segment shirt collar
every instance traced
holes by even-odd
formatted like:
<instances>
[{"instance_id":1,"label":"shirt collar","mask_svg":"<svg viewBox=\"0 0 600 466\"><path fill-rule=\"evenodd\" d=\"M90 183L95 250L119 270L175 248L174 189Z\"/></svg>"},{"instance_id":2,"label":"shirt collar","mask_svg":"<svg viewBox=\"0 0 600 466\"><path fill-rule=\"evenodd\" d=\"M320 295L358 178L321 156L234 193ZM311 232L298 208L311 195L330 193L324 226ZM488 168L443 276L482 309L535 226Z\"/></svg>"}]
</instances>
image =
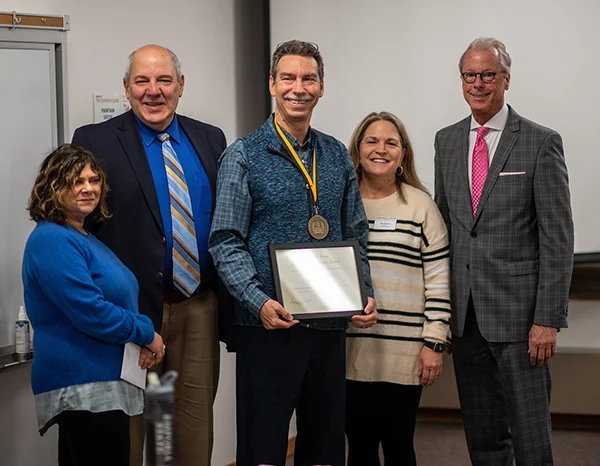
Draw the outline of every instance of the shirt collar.
<instances>
[{"instance_id":1,"label":"shirt collar","mask_svg":"<svg viewBox=\"0 0 600 466\"><path fill-rule=\"evenodd\" d=\"M180 141L180 128L178 123L178 119L176 113L170 125L163 131L158 131L153 129L149 127L141 121L135 113L134 114L135 119L139 128L143 143L145 147L149 147L153 142L157 140L157 136L165 132L169 134L170 138L177 143L181 142Z\"/></svg>"},{"instance_id":2,"label":"shirt collar","mask_svg":"<svg viewBox=\"0 0 600 466\"><path fill-rule=\"evenodd\" d=\"M309 128L308 134L304 144L300 145L300 144L296 138L288 132L280 125L278 125L292 146L296 149L301 149L310 148L312 145L312 138L313 130L310 125ZM274 126L274 113L272 116L273 128ZM277 134L276 128L275 131Z\"/></svg>"},{"instance_id":3,"label":"shirt collar","mask_svg":"<svg viewBox=\"0 0 600 466\"><path fill-rule=\"evenodd\" d=\"M506 125L508 118L509 114L509 110L507 104L505 103L500 111L495 115L487 122L483 125L479 125L472 115L471 120L471 125L470 127L471 131L476 130L481 126L484 126L492 130L503 131Z\"/></svg>"}]
</instances>

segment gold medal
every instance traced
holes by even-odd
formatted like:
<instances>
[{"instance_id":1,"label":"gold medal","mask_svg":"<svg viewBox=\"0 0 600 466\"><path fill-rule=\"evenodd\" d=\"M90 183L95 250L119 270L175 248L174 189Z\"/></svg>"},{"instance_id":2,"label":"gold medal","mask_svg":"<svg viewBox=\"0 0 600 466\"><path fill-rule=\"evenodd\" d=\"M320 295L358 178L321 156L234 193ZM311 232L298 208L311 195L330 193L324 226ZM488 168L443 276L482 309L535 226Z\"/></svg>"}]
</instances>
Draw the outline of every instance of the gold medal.
<instances>
[{"instance_id":1,"label":"gold medal","mask_svg":"<svg viewBox=\"0 0 600 466\"><path fill-rule=\"evenodd\" d=\"M328 223L326 219L318 214L316 214L309 219L308 226L308 232L314 239L318 240L322 240L327 236L329 229Z\"/></svg>"},{"instance_id":2,"label":"gold medal","mask_svg":"<svg viewBox=\"0 0 600 466\"><path fill-rule=\"evenodd\" d=\"M292 156L298 167L301 171L307 183L306 187L311 191L315 214L309 220L307 225L309 234L316 240L322 240L328 235L329 227L327 220L319 214L317 198L318 194L317 189L317 167L316 150L313 148L313 176L311 177L304 166L293 147L286 137L277 123L274 118L274 123L276 130Z\"/></svg>"}]
</instances>

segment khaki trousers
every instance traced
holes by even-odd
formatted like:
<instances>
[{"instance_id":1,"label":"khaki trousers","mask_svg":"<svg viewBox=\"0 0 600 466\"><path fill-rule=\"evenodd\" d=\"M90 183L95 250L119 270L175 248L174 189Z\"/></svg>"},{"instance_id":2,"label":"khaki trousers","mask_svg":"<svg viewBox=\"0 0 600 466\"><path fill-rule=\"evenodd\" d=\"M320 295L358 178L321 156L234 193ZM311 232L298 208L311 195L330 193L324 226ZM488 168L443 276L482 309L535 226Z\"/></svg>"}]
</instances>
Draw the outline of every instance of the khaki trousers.
<instances>
[{"instance_id":1,"label":"khaki trousers","mask_svg":"<svg viewBox=\"0 0 600 466\"><path fill-rule=\"evenodd\" d=\"M165 356L161 364L152 369L160 375L172 369L180 374L175 387L175 418L176 440L179 453L179 465L184 466L210 466L213 443L213 404L217 390L219 371L219 343L217 333L217 295L211 290L207 289L190 298L178 303L164 303L161 335L166 346ZM130 466L142 466L143 460L144 429L143 416L131 417L130 430L131 443Z\"/></svg>"}]
</instances>

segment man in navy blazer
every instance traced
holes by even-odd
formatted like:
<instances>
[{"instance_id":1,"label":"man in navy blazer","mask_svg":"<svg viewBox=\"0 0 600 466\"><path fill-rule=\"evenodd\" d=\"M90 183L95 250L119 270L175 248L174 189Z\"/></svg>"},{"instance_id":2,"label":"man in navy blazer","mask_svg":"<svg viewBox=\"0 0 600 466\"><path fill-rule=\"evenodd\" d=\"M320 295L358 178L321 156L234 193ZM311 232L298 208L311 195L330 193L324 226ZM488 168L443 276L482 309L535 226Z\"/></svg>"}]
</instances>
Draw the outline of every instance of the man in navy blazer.
<instances>
[{"instance_id":1,"label":"man in navy blazer","mask_svg":"<svg viewBox=\"0 0 600 466\"><path fill-rule=\"evenodd\" d=\"M219 128L175 113L185 83L178 58L170 50L154 45L147 45L133 52L130 56L124 79L124 87L132 110L100 124L84 126L76 130L72 142L88 149L100 159L107 173L110 189L106 202L113 217L98 225L85 226L108 246L137 277L140 289L139 310L150 317L163 338L167 350L159 371L176 370L179 374L176 389L176 423L181 465L210 465L213 439L213 403L216 392L219 366L219 345L217 333L217 279L207 247L214 203L218 158L226 146L225 136ZM173 237L169 188L163 157L162 143L157 137L162 133L169 133L170 141L182 167L191 202L197 243L200 284L194 292L184 293L173 285ZM141 417L132 417L131 440L131 465L142 465L143 427ZM143 352L141 357L152 359L152 353Z\"/></svg>"},{"instance_id":2,"label":"man in navy blazer","mask_svg":"<svg viewBox=\"0 0 600 466\"><path fill-rule=\"evenodd\" d=\"M503 43L493 38L480 38L471 43L459 62L464 97L472 110L469 117L438 132L435 141L435 197L450 234L453 356L463 419L471 460L474 465L521 465L553 465L551 439L550 398L551 386L549 360L556 352L557 329L567 327L568 295L573 263L574 237L568 180L561 137L558 133L519 116L504 100L504 92L509 89L511 60Z\"/></svg>"}]
</instances>

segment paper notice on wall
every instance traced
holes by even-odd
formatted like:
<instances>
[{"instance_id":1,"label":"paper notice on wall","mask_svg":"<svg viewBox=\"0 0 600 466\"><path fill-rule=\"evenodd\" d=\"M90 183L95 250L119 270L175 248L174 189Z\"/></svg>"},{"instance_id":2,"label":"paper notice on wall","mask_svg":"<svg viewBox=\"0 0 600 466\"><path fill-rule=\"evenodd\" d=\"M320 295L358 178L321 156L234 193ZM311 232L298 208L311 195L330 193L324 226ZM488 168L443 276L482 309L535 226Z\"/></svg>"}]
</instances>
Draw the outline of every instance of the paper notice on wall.
<instances>
[{"instance_id":1,"label":"paper notice on wall","mask_svg":"<svg viewBox=\"0 0 600 466\"><path fill-rule=\"evenodd\" d=\"M94 123L100 123L129 110L130 106L125 94L120 92L108 92L100 93L94 93Z\"/></svg>"}]
</instances>

